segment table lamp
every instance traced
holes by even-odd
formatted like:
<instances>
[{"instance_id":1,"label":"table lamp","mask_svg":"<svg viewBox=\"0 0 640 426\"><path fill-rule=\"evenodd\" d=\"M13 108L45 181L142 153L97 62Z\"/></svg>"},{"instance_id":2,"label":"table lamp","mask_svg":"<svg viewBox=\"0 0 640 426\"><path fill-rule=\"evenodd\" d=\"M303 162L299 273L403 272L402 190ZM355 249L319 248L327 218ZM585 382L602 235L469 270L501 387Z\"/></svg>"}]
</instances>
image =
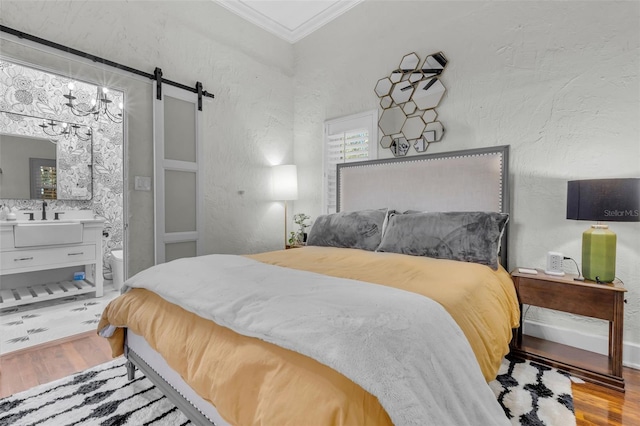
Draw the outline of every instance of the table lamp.
<instances>
[{"instance_id":1,"label":"table lamp","mask_svg":"<svg viewBox=\"0 0 640 426\"><path fill-rule=\"evenodd\" d=\"M616 179L601 179L568 181L567 204L567 219L597 221L588 230L583 233L582 242L582 274L586 279L603 283L612 282L615 278L616 248L616 234L609 229L608 225L601 224L600 221L615 222L640 222L640 178L618 178Z\"/></svg>"},{"instance_id":2,"label":"table lamp","mask_svg":"<svg viewBox=\"0 0 640 426\"><path fill-rule=\"evenodd\" d=\"M284 232L285 248L287 244L287 200L295 200L298 198L297 169L296 165L279 165L273 167L273 191L274 199L280 201L284 201Z\"/></svg>"}]
</instances>

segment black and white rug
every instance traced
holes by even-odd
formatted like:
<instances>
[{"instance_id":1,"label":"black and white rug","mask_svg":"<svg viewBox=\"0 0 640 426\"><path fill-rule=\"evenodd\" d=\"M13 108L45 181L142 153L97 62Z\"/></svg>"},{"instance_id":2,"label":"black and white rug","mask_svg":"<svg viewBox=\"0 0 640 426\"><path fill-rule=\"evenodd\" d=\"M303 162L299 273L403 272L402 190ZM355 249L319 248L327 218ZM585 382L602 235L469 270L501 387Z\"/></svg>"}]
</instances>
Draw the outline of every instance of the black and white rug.
<instances>
[{"instance_id":1,"label":"black and white rug","mask_svg":"<svg viewBox=\"0 0 640 426\"><path fill-rule=\"evenodd\" d=\"M496 380L489 383L505 413L513 425L532 426L544 425L551 426L574 426L576 422L574 411L571 384L572 380L569 375L556 369L544 365L507 356L503 360Z\"/></svg>"},{"instance_id":2,"label":"black and white rug","mask_svg":"<svg viewBox=\"0 0 640 426\"><path fill-rule=\"evenodd\" d=\"M24 426L28 425L57 426L86 425L114 426L118 425L135 426L151 425L174 426L191 424L188 419L141 374L137 372L135 381L128 381L123 357L77 374L16 394L0 400L0 426ZM575 425L571 387L571 382L568 376L549 367L518 360L504 359L498 378L489 384L513 425Z\"/></svg>"}]
</instances>

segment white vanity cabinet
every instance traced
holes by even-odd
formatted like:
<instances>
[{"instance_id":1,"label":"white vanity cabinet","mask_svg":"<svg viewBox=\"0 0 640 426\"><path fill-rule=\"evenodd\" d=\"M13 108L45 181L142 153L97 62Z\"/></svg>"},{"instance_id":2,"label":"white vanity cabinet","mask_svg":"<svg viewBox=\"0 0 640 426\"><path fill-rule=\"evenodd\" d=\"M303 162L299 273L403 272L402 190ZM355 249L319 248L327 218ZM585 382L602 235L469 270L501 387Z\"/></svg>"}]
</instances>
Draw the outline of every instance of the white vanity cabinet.
<instances>
[{"instance_id":1,"label":"white vanity cabinet","mask_svg":"<svg viewBox=\"0 0 640 426\"><path fill-rule=\"evenodd\" d=\"M103 277L102 236L104 221L101 217L96 219L82 219L71 221L36 221L32 222L22 221L0 221L0 309L8 307L86 293L95 292L96 297L103 296ZM78 267L76 271L85 271L85 279L81 280L65 279L47 280L48 273L32 274L22 283L18 274L24 275L38 271L52 271L72 267ZM38 238L36 233L31 233L35 238L22 238L20 232L25 230L41 232L43 238ZM72 229L77 236L72 239L67 237L64 224L74 224L67 228ZM43 279L32 279L31 275L46 277Z\"/></svg>"}]
</instances>

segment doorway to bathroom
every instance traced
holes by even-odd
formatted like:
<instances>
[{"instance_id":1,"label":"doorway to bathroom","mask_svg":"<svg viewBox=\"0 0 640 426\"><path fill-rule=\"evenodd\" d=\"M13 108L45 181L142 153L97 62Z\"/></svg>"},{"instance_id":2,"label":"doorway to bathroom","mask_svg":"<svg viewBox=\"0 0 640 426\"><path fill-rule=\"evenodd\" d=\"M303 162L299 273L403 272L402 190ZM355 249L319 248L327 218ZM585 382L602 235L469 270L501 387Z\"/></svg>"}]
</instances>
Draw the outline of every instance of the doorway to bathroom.
<instances>
[{"instance_id":1,"label":"doorway to bathroom","mask_svg":"<svg viewBox=\"0 0 640 426\"><path fill-rule=\"evenodd\" d=\"M64 218L75 212L91 213L104 219L101 242L102 268L94 273L104 278L104 296L96 298L94 293L74 295L62 284L58 289L64 293L53 300L32 303L30 299L20 297L25 293L3 288L21 281L21 289L32 293L30 285L44 284L48 277L27 276L19 280L14 279L16 275L4 270L0 285L0 290L17 294L13 303L4 305L0 298L0 355L50 343L95 330L100 314L108 302L119 294L113 283L121 283L124 278L127 228L125 180L126 168L125 138L126 134L125 93L108 74L89 65L40 49L35 49L22 42L0 38L0 95L0 143L2 167L0 186L0 206L3 211L16 212L20 220L26 220L22 213L37 212L44 208L53 220L53 212L67 213ZM37 192L33 197L29 177L22 178L10 176L11 171L28 173L29 167L11 167L24 159L44 157L39 152L51 152L47 162L55 164L55 178L39 183L47 192ZM110 104L109 109L94 113L94 106L102 102ZM112 262L112 251L121 251L121 263ZM19 182L26 183L24 192L8 193L5 188L20 191ZM33 144L38 154L25 151ZM5 141L17 149L4 149ZM114 276L115 271L122 272L122 277ZM66 271L56 270L56 276Z\"/></svg>"}]
</instances>

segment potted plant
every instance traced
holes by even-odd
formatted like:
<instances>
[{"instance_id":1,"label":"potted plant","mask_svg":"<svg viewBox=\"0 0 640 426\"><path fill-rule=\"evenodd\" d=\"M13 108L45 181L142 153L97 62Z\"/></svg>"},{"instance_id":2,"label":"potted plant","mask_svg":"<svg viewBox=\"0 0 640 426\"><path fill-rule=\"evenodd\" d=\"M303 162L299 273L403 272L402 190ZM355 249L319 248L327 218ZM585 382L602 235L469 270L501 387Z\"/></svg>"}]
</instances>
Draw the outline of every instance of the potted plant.
<instances>
[{"instance_id":1,"label":"potted plant","mask_svg":"<svg viewBox=\"0 0 640 426\"><path fill-rule=\"evenodd\" d=\"M310 216L303 213L299 213L294 215L293 219L295 224L299 225L299 230L295 236L297 240L297 244L302 244L306 243L307 238L307 234L306 229L310 227L310 224L306 222L310 219Z\"/></svg>"}]
</instances>

